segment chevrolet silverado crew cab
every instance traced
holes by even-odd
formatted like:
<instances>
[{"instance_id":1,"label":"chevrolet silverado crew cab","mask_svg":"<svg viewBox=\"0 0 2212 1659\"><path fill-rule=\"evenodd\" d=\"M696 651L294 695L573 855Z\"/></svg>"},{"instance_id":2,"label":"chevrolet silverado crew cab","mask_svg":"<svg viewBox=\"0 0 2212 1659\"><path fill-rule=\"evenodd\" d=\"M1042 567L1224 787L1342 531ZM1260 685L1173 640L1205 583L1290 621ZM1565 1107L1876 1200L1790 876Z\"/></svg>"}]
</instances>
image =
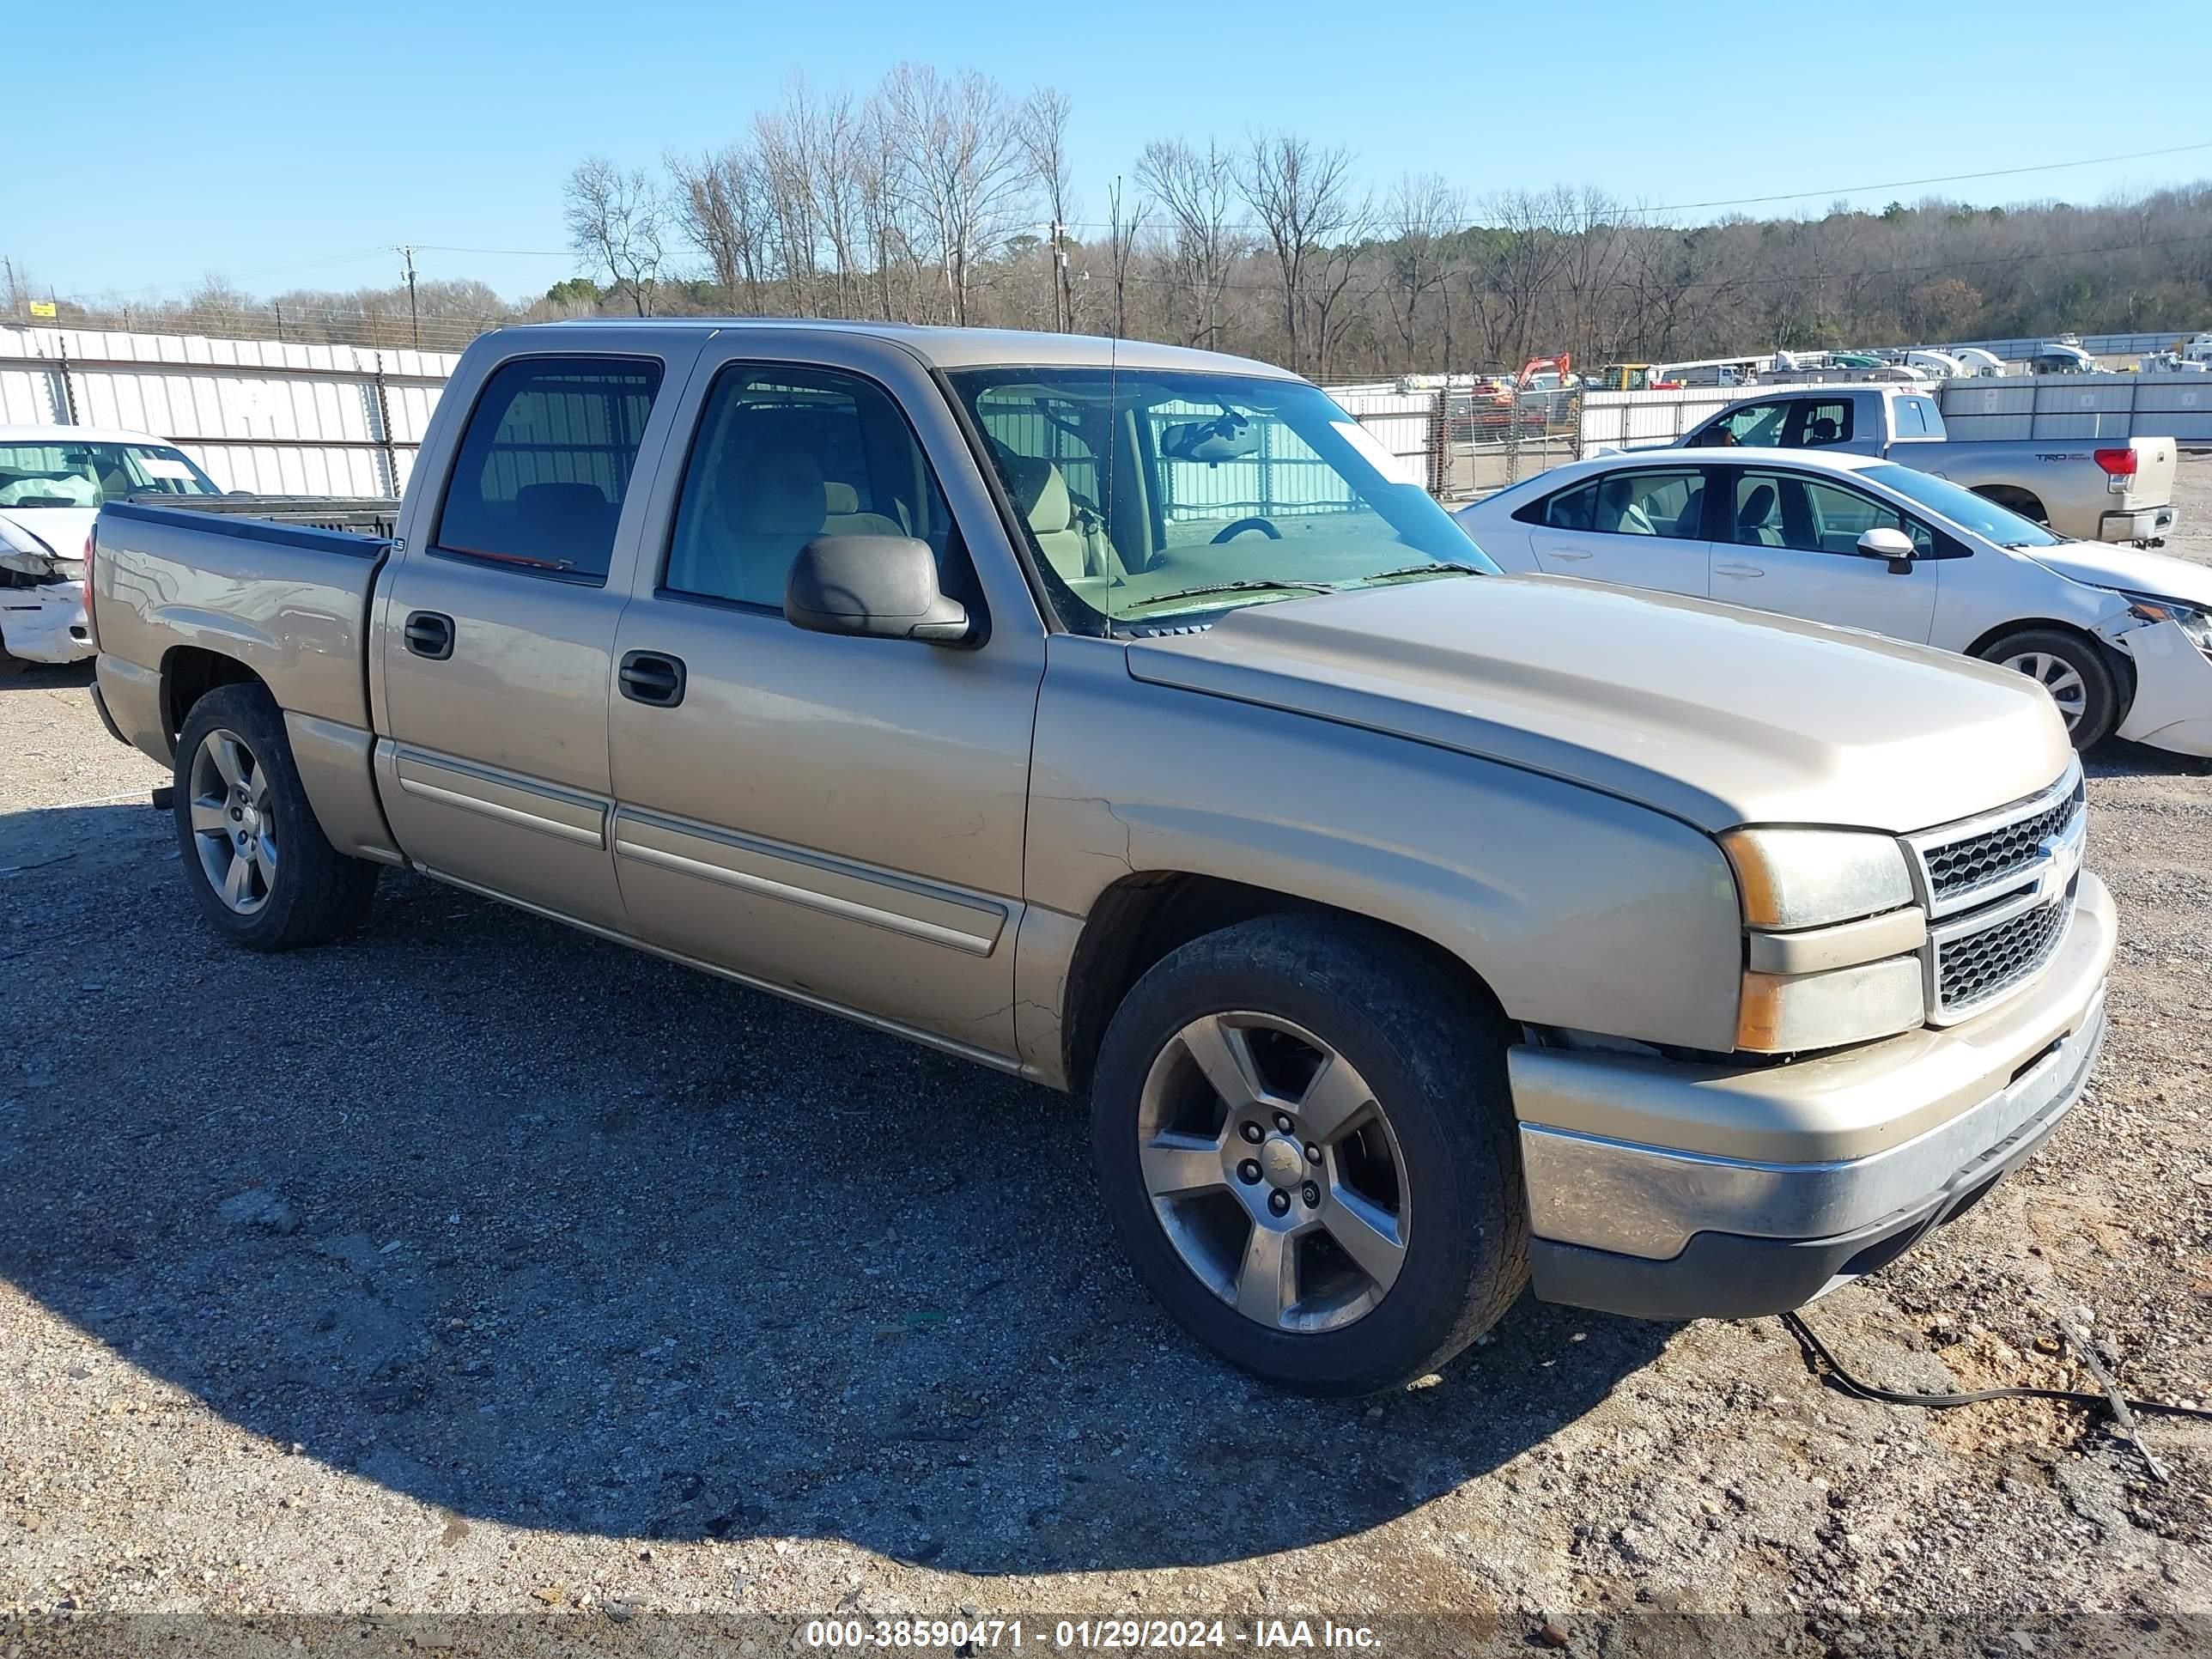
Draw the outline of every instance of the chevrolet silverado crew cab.
<instances>
[{"instance_id":1,"label":"chevrolet silverado crew cab","mask_svg":"<svg viewBox=\"0 0 2212 1659\"><path fill-rule=\"evenodd\" d=\"M2160 544L2175 521L2173 501L2178 445L2173 438L1957 440L1949 438L1936 398L1926 390L1867 385L1764 390L1729 404L1678 441L1676 447L1734 446L1809 449L1881 458L1948 479L2073 540Z\"/></svg>"},{"instance_id":2,"label":"chevrolet silverado crew cab","mask_svg":"<svg viewBox=\"0 0 2212 1659\"><path fill-rule=\"evenodd\" d=\"M1810 623L1552 577L1502 575L1376 442L1310 384L1264 365L1158 346L1024 333L685 319L507 329L471 345L438 407L391 540L127 503L103 508L92 557L98 700L116 733L170 766L184 878L214 927L263 951L323 942L363 919L380 866L397 866L1088 1097L1103 1200L1143 1281L1202 1342L1260 1375L1315 1391L1366 1391L1423 1374L1498 1320L1530 1279L1540 1297L1664 1319L1779 1311L1886 1261L1986 1192L2078 1099L2102 1039L2113 906L2081 861L2081 776L2051 698L2018 674Z\"/></svg>"}]
</instances>

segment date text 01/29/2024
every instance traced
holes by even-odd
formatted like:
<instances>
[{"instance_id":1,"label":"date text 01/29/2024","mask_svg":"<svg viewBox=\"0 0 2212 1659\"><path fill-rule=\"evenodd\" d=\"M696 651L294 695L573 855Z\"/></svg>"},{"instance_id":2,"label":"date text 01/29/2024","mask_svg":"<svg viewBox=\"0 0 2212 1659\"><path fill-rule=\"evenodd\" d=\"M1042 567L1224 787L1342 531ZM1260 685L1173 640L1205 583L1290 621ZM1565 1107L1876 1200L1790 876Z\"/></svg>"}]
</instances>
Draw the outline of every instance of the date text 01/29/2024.
<instances>
[{"instance_id":1,"label":"date text 01/29/2024","mask_svg":"<svg viewBox=\"0 0 2212 1659\"><path fill-rule=\"evenodd\" d=\"M1337 1625L1329 1620L1274 1620L1243 1624L1218 1620L1084 1619L1027 1625L1021 1620L978 1617L951 1620L905 1618L895 1620L832 1619L808 1621L802 1639L811 1648L836 1650L944 1650L972 1652L994 1649L1018 1650L1027 1645L1061 1650L1186 1650L1245 1647L1259 1650L1336 1649L1373 1650L1381 1644L1366 1626Z\"/></svg>"}]
</instances>

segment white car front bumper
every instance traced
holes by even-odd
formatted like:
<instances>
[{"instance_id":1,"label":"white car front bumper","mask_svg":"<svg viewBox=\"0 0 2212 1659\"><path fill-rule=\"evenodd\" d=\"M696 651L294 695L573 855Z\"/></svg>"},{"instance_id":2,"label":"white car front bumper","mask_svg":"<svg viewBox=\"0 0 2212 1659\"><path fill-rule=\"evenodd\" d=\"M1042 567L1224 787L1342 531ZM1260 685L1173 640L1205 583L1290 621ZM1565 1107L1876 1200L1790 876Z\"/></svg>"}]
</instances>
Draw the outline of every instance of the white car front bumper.
<instances>
[{"instance_id":1,"label":"white car front bumper","mask_svg":"<svg viewBox=\"0 0 2212 1659\"><path fill-rule=\"evenodd\" d=\"M2212 662L2176 622L2167 621L2130 630L2121 639L2135 664L2136 685L2134 699L2117 732L2122 738L2190 756L2212 757Z\"/></svg>"},{"instance_id":2,"label":"white car front bumper","mask_svg":"<svg viewBox=\"0 0 2212 1659\"><path fill-rule=\"evenodd\" d=\"M24 587L0 588L0 648L21 659L46 664L67 664L94 656L84 603L84 583L76 580Z\"/></svg>"}]
</instances>

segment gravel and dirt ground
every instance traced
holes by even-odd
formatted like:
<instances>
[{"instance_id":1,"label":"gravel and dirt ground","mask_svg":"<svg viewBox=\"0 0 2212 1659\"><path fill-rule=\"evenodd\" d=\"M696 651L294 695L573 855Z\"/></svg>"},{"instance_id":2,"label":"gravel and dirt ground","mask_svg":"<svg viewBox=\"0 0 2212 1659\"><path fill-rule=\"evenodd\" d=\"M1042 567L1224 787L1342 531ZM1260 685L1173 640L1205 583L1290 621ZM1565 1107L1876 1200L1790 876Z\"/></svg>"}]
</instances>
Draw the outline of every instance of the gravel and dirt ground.
<instances>
[{"instance_id":1,"label":"gravel and dirt ground","mask_svg":"<svg viewBox=\"0 0 2212 1659\"><path fill-rule=\"evenodd\" d=\"M2149 1422L2164 1483L2092 1413L2030 1401L1936 1413L1855 1401L1819 1386L1776 1321L1664 1327L1524 1304L1431 1385L1375 1401L1321 1404L1272 1394L1194 1350L1133 1285L1103 1229L1078 1112L1065 1099L410 878L387 876L372 927L343 946L274 960L226 949L190 910L166 819L142 805L156 771L98 728L78 670L0 674L0 1653L167 1642L176 1650L505 1651L576 1641L620 1652L787 1640L764 1616L1018 1618L1137 1615L1366 1625L1386 1647L1681 1650L2130 1652L2203 1637L2212 1607L2212 1425ZM2051 1339L2066 1310L2091 1307L2125 1389L2212 1403L2211 778L2204 766L2117 744L2091 758L2092 861L2117 890L2124 922L2107 1054L2090 1096L2037 1161L1916 1254L1814 1309L1815 1325L1863 1376L1921 1390L2085 1381ZM2184 554L2212 563L2212 459L2185 465ZM103 1624L94 1614L225 1614Z\"/></svg>"}]
</instances>

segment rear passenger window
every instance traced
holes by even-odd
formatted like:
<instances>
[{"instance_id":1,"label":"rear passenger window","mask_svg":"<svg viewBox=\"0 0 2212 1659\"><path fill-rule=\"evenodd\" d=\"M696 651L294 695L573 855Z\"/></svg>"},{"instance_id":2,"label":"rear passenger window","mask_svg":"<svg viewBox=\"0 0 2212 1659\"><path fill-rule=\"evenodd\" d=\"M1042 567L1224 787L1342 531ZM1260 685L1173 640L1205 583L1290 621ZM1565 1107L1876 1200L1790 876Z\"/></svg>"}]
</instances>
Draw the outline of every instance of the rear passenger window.
<instances>
[{"instance_id":1,"label":"rear passenger window","mask_svg":"<svg viewBox=\"0 0 2212 1659\"><path fill-rule=\"evenodd\" d=\"M1849 399L1811 403L1806 405L1801 442L1802 447L1818 447L1849 442L1853 437L1852 404Z\"/></svg>"},{"instance_id":2,"label":"rear passenger window","mask_svg":"<svg viewBox=\"0 0 2212 1659\"><path fill-rule=\"evenodd\" d=\"M1698 539L1702 533L1703 474L1694 471L1615 473L1552 498L1542 522L1549 527L1619 535L1635 535L1670 539Z\"/></svg>"},{"instance_id":3,"label":"rear passenger window","mask_svg":"<svg viewBox=\"0 0 2212 1659\"><path fill-rule=\"evenodd\" d=\"M434 538L434 552L484 559L573 580L605 583L622 505L662 374L658 361L610 358L522 358L504 364L489 377L465 429Z\"/></svg>"},{"instance_id":4,"label":"rear passenger window","mask_svg":"<svg viewBox=\"0 0 2212 1659\"><path fill-rule=\"evenodd\" d=\"M957 545L948 509L912 428L885 390L854 374L797 366L736 366L723 371L709 392L689 459L661 584L664 590L781 611L789 566L805 543L824 535L917 538L931 545L950 590L967 598L964 559L948 556Z\"/></svg>"}]
</instances>

